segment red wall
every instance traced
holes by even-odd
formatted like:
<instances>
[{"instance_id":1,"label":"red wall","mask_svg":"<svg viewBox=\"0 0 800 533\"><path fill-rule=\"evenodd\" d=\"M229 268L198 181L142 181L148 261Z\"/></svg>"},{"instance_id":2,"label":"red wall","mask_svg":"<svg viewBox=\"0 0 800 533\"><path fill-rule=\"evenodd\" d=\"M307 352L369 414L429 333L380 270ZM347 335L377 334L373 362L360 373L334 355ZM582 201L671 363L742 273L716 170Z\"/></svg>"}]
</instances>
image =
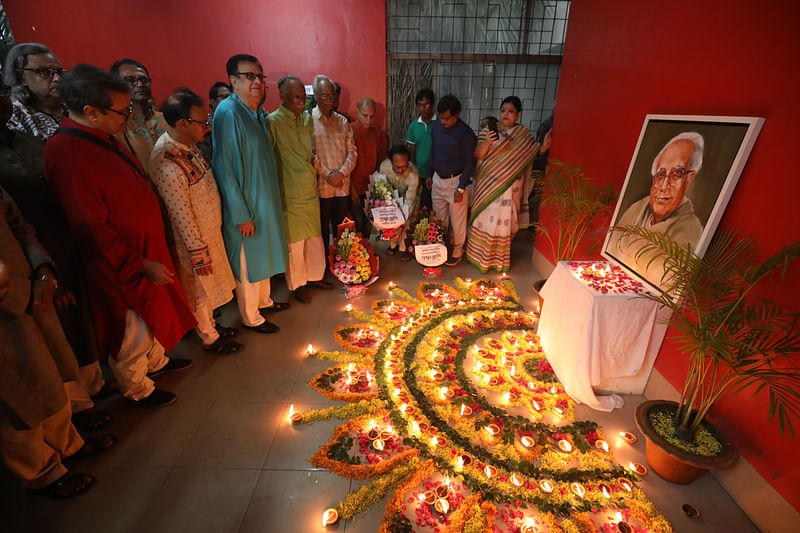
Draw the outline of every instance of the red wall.
<instances>
[{"instance_id":1,"label":"red wall","mask_svg":"<svg viewBox=\"0 0 800 533\"><path fill-rule=\"evenodd\" d=\"M386 67L385 4L383 0L328 0L324 2L308 0L243 0L223 2L199 0L193 2L165 1L82 0L71 2L60 0L3 0L16 42L40 42L48 46L67 68L80 61L107 68L117 59L124 57L136 58L147 66L153 79L154 96L159 103L176 87L186 85L205 98L214 81L227 81L225 62L235 53L250 53L260 58L269 81L266 106L271 111L280 104L275 82L282 76L290 73L298 76L308 85L316 74L326 74L343 86L340 109L355 119L355 103L361 96L370 96L378 102L377 123L383 126L386 97Z\"/></svg>"},{"instance_id":2,"label":"red wall","mask_svg":"<svg viewBox=\"0 0 800 533\"><path fill-rule=\"evenodd\" d=\"M800 178L797 159L800 79L798 26L800 2L767 2L754 6L751 2L724 0L703 1L686 0L635 2L618 0L601 2L572 2L555 115L552 158L585 164L587 173L620 190L646 113L758 116L767 119L723 218L721 227L733 226L755 236L763 258L800 236ZM800 445L788 436L782 437L776 425L767 425L767 394L761 394L753 400L749 391L717 405L713 419L761 474L796 508L800 509ZM794 264L785 279L767 283L761 292L795 311L800 311L800 264ZM657 359L656 369L680 390L688 363L667 339ZM537 248L548 257L550 252L543 239L537 239ZM602 259L598 253L583 258ZM794 422L800 439L800 423Z\"/></svg>"}]
</instances>

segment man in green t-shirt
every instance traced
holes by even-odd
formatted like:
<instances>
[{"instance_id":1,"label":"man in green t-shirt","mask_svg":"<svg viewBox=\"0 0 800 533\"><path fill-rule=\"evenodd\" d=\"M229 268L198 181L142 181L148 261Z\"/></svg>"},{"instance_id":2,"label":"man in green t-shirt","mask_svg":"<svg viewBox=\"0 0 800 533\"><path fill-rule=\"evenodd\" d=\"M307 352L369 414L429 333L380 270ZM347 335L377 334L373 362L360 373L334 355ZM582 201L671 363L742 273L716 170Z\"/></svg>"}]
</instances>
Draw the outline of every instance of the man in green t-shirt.
<instances>
[{"instance_id":1,"label":"man in green t-shirt","mask_svg":"<svg viewBox=\"0 0 800 533\"><path fill-rule=\"evenodd\" d=\"M407 142L413 161L419 169L420 183L419 187L421 191L420 208L427 206L430 211L432 209L431 190L425 183L425 176L427 176L427 166L431 148L431 127L436 118L434 112L435 95L431 89L426 88L420 90L415 97L416 109L419 115L409 126L408 131Z\"/></svg>"}]
</instances>

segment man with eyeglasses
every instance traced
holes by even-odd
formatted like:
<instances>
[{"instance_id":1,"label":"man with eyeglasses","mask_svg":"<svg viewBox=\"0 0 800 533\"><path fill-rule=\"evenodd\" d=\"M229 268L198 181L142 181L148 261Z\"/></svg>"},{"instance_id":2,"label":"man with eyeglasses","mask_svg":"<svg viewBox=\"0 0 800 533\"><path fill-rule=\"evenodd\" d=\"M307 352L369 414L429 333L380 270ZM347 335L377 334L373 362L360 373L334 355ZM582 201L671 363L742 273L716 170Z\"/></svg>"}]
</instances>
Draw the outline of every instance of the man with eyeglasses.
<instances>
[{"instance_id":1,"label":"man with eyeglasses","mask_svg":"<svg viewBox=\"0 0 800 533\"><path fill-rule=\"evenodd\" d=\"M329 246L331 233L336 234L337 227L344 219L350 204L350 175L356 164L357 152L352 130L346 118L334 111L339 99L336 95L336 86L331 79L323 75L317 75L312 83L317 106L311 111L314 124L312 151L313 151L313 162L317 175L320 200L321 224L322 235L325 246Z\"/></svg>"},{"instance_id":2,"label":"man with eyeglasses","mask_svg":"<svg viewBox=\"0 0 800 533\"><path fill-rule=\"evenodd\" d=\"M120 77L129 85L131 101L132 112L123 129L117 134L117 138L127 146L140 162L145 173L149 173L149 160L154 146L159 137L166 131L167 126L162 113L154 108L151 86L152 80L147 69L141 62L128 58L124 58L115 62L111 67L110 71Z\"/></svg>"},{"instance_id":3,"label":"man with eyeglasses","mask_svg":"<svg viewBox=\"0 0 800 533\"><path fill-rule=\"evenodd\" d=\"M390 240L387 255L394 255L398 250L402 253L399 260L406 262L412 260L412 255L407 249L406 238L408 229L414 219L419 219L419 213L415 213L419 207L420 199L420 185L418 168L410 161L411 153L407 146L403 144L394 145L389 151L388 156L380 165L379 172L387 177L390 184L397 190L399 195L404 198L408 209L409 217L396 231L394 235ZM388 251L393 249L393 254Z\"/></svg>"},{"instance_id":4,"label":"man with eyeglasses","mask_svg":"<svg viewBox=\"0 0 800 533\"><path fill-rule=\"evenodd\" d=\"M157 141L150 159L150 174L167 208L174 236L178 259L184 266L178 276L198 324L195 329L207 352L226 354L242 351L243 345L226 338L236 333L236 329L217 327L213 315L213 310L232 300L235 282L229 265L221 232L222 218L219 193L211 170L196 146L211 128L211 117L206 114L202 99L187 88L179 88L165 100L161 108L168 126L167 131ZM191 277L179 275L184 271L192 272Z\"/></svg>"},{"instance_id":5,"label":"man with eyeglasses","mask_svg":"<svg viewBox=\"0 0 800 533\"><path fill-rule=\"evenodd\" d=\"M3 70L3 83L12 89L12 98L13 112L8 124L10 129L27 133L44 140L53 135L62 121L63 111L61 105L61 97L58 91L58 85L62 78L64 71L61 64L54 54L45 46L37 43L22 43L13 47L7 55Z\"/></svg>"},{"instance_id":6,"label":"man with eyeglasses","mask_svg":"<svg viewBox=\"0 0 800 533\"><path fill-rule=\"evenodd\" d=\"M617 226L631 225L647 228L652 231L666 234L676 242L694 248L703 230L703 226L694 212L692 201L685 195L702 166L704 147L704 138L697 132L683 132L669 140L655 158L651 168L652 181L649 196L632 204L619 219ZM645 256L634 258L639 246L635 240L614 232L610 237L607 249L609 253L624 263L632 267L637 264L642 268L636 270L643 273L649 261L649 257ZM659 283L663 272L654 266L647 270L647 278Z\"/></svg>"},{"instance_id":7,"label":"man with eyeglasses","mask_svg":"<svg viewBox=\"0 0 800 533\"><path fill-rule=\"evenodd\" d=\"M44 173L59 198L79 247L86 271L89 299L102 355L106 356L124 397L145 408L171 404L177 399L174 393L155 387L152 377L161 373L183 370L191 366L191 360L166 357L165 351L173 348L196 323L180 285L174 282L174 267L167 246L159 202L136 158L114 135L122 129L130 113L129 86L118 77L91 65L79 64L62 79L60 90L70 115L46 145L44 155Z\"/></svg>"},{"instance_id":8,"label":"man with eyeglasses","mask_svg":"<svg viewBox=\"0 0 800 533\"><path fill-rule=\"evenodd\" d=\"M229 260L236 282L237 299L243 326L258 333L269 334L279 332L279 327L265 319L260 310L267 312L281 311L289 307L287 302L273 302L270 296L270 276L285 272L288 259L286 233L277 168L266 116L261 106L265 92L265 80L262 66L255 56L237 53L228 60L226 69L234 93L218 105L214 113L212 135L214 156L212 165L222 201L222 231Z\"/></svg>"}]
</instances>

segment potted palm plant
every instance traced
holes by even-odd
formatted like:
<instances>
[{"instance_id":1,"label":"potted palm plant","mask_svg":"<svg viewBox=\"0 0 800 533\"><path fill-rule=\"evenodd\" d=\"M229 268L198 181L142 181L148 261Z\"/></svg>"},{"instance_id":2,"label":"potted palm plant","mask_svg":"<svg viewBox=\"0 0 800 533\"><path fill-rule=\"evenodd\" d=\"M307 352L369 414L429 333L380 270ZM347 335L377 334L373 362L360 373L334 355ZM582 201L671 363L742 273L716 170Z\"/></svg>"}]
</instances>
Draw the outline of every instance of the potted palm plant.
<instances>
[{"instance_id":1,"label":"potted palm plant","mask_svg":"<svg viewBox=\"0 0 800 533\"><path fill-rule=\"evenodd\" d=\"M797 313L786 312L772 301L752 294L754 288L767 277L775 273L784 274L790 262L800 256L800 241L790 244L763 262L758 263L754 241L749 237L741 237L732 229L721 230L713 239L704 257L699 257L686 246L677 244L666 235L635 226L614 229L629 236L638 254L664 263L663 292L644 296L672 310L670 321L678 349L689 357L689 367L679 402L647 401L636 409L636 423L647 439L647 461L654 470L665 479L679 483L689 483L710 468L721 468L732 465L738 456L736 451L708 421L709 412L719 399L749 390L754 394L766 389L769 394L768 418L771 423L776 417L782 434L788 429L794 438L792 420L800 417L800 371L797 366L800 349L799 317Z\"/></svg>"},{"instance_id":2,"label":"potted palm plant","mask_svg":"<svg viewBox=\"0 0 800 533\"><path fill-rule=\"evenodd\" d=\"M584 174L584 166L573 163L550 159L546 178L537 178L537 185L543 187L542 204L543 210L551 214L551 228L540 223L535 224L536 232L547 240L555 263L572 260L580 244L584 244L588 252L599 245L606 231L593 230L593 222L602 214L611 212L610 204L614 200L615 194L610 184L601 187L594 179ZM539 293L546 280L541 280L534 283L534 289Z\"/></svg>"}]
</instances>

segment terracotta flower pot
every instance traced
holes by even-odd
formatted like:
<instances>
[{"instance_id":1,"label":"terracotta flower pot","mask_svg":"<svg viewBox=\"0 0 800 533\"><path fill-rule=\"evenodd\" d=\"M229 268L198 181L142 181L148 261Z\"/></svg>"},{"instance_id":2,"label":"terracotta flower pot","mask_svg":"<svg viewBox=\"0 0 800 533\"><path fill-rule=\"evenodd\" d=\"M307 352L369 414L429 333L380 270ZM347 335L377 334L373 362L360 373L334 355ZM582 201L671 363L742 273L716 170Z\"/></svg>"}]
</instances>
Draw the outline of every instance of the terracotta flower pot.
<instances>
[{"instance_id":1,"label":"terracotta flower pot","mask_svg":"<svg viewBox=\"0 0 800 533\"><path fill-rule=\"evenodd\" d=\"M669 407L676 411L678 404L675 402L660 400L645 401L637 407L635 413L635 421L637 426L646 438L646 455L647 461L652 470L667 481L679 484L689 484L710 469L718 469L732 466L738 458L738 452L736 448L725 440L716 428L706 420L703 424L723 443L723 450L721 454L714 456L703 456L690 453L671 444L658 434L650 424L648 414L652 408L663 407Z\"/></svg>"}]
</instances>

